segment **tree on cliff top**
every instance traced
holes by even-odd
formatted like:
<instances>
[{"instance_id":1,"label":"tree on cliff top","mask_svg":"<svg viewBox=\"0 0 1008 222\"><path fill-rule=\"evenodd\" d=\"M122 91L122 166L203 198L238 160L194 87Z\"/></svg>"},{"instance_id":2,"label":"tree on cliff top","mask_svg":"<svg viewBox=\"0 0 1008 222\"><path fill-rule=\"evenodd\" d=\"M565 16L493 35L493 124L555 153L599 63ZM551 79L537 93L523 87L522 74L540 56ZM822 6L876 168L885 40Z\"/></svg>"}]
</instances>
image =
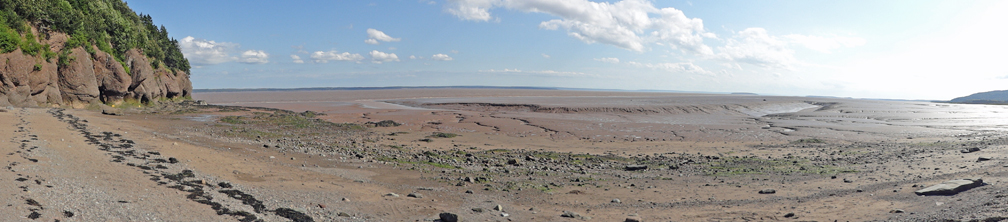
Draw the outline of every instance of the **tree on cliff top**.
<instances>
[{"instance_id":1,"label":"tree on cliff top","mask_svg":"<svg viewBox=\"0 0 1008 222\"><path fill-rule=\"evenodd\" d=\"M179 48L177 40L169 37L165 28L156 26L149 15L139 15L130 9L126 3L121 0L0 0L0 21L4 21L0 30L12 29L22 33L26 32L25 22L29 22L39 28L39 32L51 30L67 33L72 37L66 43L66 48L83 47L87 50L91 50L91 45L95 45L100 50L115 56L117 60L123 63L125 52L133 48L139 48L152 60L151 64L155 69L163 65L170 69L183 71L189 74L190 66L188 60L184 58Z\"/></svg>"}]
</instances>

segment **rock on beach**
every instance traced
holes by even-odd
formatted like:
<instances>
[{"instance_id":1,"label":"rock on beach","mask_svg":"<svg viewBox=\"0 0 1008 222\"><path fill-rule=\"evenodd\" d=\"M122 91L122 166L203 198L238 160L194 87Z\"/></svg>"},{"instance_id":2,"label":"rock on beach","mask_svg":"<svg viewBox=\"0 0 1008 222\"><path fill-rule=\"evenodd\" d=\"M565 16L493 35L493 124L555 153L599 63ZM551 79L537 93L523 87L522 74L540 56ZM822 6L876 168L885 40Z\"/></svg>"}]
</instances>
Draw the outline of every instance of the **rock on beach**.
<instances>
[{"instance_id":1,"label":"rock on beach","mask_svg":"<svg viewBox=\"0 0 1008 222\"><path fill-rule=\"evenodd\" d=\"M954 195L960 192L971 189L971 188L978 187L983 185L983 180L978 178L974 179L964 179L952 180L939 184L915 191L915 194L920 195Z\"/></svg>"}]
</instances>

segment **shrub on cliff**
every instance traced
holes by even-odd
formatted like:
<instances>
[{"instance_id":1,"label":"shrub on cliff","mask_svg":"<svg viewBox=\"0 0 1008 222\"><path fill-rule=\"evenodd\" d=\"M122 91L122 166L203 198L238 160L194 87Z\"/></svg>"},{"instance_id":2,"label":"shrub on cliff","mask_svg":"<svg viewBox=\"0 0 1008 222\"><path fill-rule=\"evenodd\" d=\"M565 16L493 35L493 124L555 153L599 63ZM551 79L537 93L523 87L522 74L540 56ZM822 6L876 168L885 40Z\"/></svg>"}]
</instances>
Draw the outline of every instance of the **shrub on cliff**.
<instances>
[{"instance_id":1,"label":"shrub on cliff","mask_svg":"<svg viewBox=\"0 0 1008 222\"><path fill-rule=\"evenodd\" d=\"M173 70L181 70L189 74L190 64L183 56L178 46L178 41L169 37L165 28L156 26L149 15L139 15L130 9L126 3L121 0L0 0L0 48L5 53L20 47L27 53L31 50L30 54L46 53L47 57L56 53L47 52L48 47L39 51L39 45L30 45L34 40L34 36L22 38L19 34L30 33L24 23L29 22L41 31L52 30L70 34L71 38L67 43L66 48L84 47L85 50L92 51L91 45L97 46L99 50L109 53L122 63L126 52L133 48L139 48L150 58L155 67L162 65ZM22 46L22 39L29 40L29 44ZM13 45L14 49L7 49Z\"/></svg>"}]
</instances>

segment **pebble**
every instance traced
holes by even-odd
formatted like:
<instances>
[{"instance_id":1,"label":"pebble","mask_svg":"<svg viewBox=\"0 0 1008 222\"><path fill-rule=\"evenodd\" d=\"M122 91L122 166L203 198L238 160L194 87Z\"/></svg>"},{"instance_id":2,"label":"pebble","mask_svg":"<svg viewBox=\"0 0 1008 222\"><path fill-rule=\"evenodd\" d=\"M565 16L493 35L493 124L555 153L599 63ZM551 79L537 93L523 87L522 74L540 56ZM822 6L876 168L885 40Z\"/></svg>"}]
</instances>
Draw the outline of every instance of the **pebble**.
<instances>
[{"instance_id":1,"label":"pebble","mask_svg":"<svg viewBox=\"0 0 1008 222\"><path fill-rule=\"evenodd\" d=\"M786 214L783 216L787 218L793 217L796 215L792 212L790 212Z\"/></svg>"},{"instance_id":2,"label":"pebble","mask_svg":"<svg viewBox=\"0 0 1008 222\"><path fill-rule=\"evenodd\" d=\"M392 197L397 197L401 196L395 193L388 193L383 196Z\"/></svg>"},{"instance_id":3,"label":"pebble","mask_svg":"<svg viewBox=\"0 0 1008 222\"><path fill-rule=\"evenodd\" d=\"M901 209L892 209L894 210L890 210L889 213L904 213L905 211Z\"/></svg>"},{"instance_id":4,"label":"pebble","mask_svg":"<svg viewBox=\"0 0 1008 222\"><path fill-rule=\"evenodd\" d=\"M774 194L777 192L773 189L764 189L757 192L760 194Z\"/></svg>"},{"instance_id":5,"label":"pebble","mask_svg":"<svg viewBox=\"0 0 1008 222\"><path fill-rule=\"evenodd\" d=\"M500 205L496 205L493 209L497 211L503 211L503 207Z\"/></svg>"},{"instance_id":6,"label":"pebble","mask_svg":"<svg viewBox=\"0 0 1008 222\"><path fill-rule=\"evenodd\" d=\"M611 203L621 203L621 200L619 199L613 199L612 198Z\"/></svg>"}]
</instances>

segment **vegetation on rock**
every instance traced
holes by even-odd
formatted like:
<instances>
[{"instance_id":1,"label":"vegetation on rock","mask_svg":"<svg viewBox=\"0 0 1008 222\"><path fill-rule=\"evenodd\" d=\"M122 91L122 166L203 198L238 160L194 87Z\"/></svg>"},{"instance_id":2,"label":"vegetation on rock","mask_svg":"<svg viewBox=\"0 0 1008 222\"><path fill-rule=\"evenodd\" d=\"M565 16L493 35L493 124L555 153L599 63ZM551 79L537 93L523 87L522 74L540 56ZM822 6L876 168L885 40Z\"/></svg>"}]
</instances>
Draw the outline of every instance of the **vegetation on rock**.
<instances>
[{"instance_id":1,"label":"vegetation on rock","mask_svg":"<svg viewBox=\"0 0 1008 222\"><path fill-rule=\"evenodd\" d=\"M21 47L23 54L38 55L42 52L47 61L56 55L48 46L40 44L30 30L29 25L37 27L40 33L46 34L50 31L66 32L70 37L62 48L61 61L66 61L71 48L81 47L93 54L92 45L112 55L125 67L125 55L128 50L135 48L142 49L145 55L151 59L151 64L155 69L163 65L169 69L183 71L189 73L190 65L179 49L178 41L169 37L164 26L156 26L149 15L138 14L131 10L126 3L120 0L0 0L0 52L8 53Z\"/></svg>"}]
</instances>

